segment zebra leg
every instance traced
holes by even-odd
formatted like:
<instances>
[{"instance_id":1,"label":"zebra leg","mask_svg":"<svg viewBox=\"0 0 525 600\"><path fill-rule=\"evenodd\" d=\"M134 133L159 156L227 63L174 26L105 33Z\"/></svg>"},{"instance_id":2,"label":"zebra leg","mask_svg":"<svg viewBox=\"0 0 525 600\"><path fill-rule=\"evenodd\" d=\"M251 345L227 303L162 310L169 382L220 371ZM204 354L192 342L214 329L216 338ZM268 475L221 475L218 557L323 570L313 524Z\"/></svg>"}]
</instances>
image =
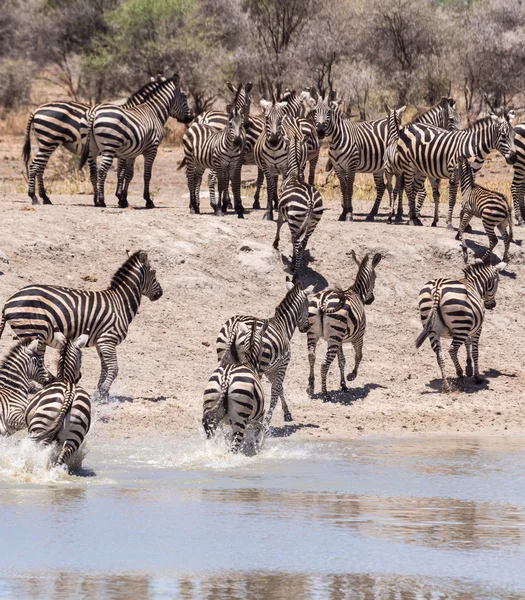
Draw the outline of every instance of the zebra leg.
<instances>
[{"instance_id":1,"label":"zebra leg","mask_svg":"<svg viewBox=\"0 0 525 600\"><path fill-rule=\"evenodd\" d=\"M347 379L348 381L352 381L356 379L358 372L359 367L363 357L363 337L359 338L361 339L356 340L353 344L355 355L355 361L354 368L352 372L348 374Z\"/></svg>"},{"instance_id":2,"label":"zebra leg","mask_svg":"<svg viewBox=\"0 0 525 600\"><path fill-rule=\"evenodd\" d=\"M190 214L200 214L200 209L199 192L204 170L193 164L187 163L187 177L190 196Z\"/></svg>"},{"instance_id":3,"label":"zebra leg","mask_svg":"<svg viewBox=\"0 0 525 600\"><path fill-rule=\"evenodd\" d=\"M417 197L416 214L418 218L420 217L423 204L426 199L426 190L424 185L417 193Z\"/></svg>"},{"instance_id":4,"label":"zebra leg","mask_svg":"<svg viewBox=\"0 0 525 600\"><path fill-rule=\"evenodd\" d=\"M449 183L449 206L446 224L448 229L453 229L452 220L453 214L453 210L456 202L458 187L458 182L456 172L455 172Z\"/></svg>"},{"instance_id":5,"label":"zebra leg","mask_svg":"<svg viewBox=\"0 0 525 600\"><path fill-rule=\"evenodd\" d=\"M263 220L268 220L273 221L273 204L276 193L277 179L273 173L268 170L265 170L265 174L267 185L267 204L265 212L263 216Z\"/></svg>"},{"instance_id":6,"label":"zebra leg","mask_svg":"<svg viewBox=\"0 0 525 600\"><path fill-rule=\"evenodd\" d=\"M148 153L144 155L144 193L143 197L146 202L146 208L150 209L155 207L150 195L150 184L152 172L152 167L157 153L158 147L155 147L148 152Z\"/></svg>"},{"instance_id":7,"label":"zebra leg","mask_svg":"<svg viewBox=\"0 0 525 600\"><path fill-rule=\"evenodd\" d=\"M309 162L309 171L308 184L313 187L315 184L315 172L319 157L319 152L316 152L312 157Z\"/></svg>"},{"instance_id":8,"label":"zebra leg","mask_svg":"<svg viewBox=\"0 0 525 600\"><path fill-rule=\"evenodd\" d=\"M515 217L518 226L523 226L525 221L525 202L524 198L525 194L525 173L519 172L515 166L514 170L514 174L511 186L511 191L513 202Z\"/></svg>"},{"instance_id":9,"label":"zebra leg","mask_svg":"<svg viewBox=\"0 0 525 600\"><path fill-rule=\"evenodd\" d=\"M118 373L118 367L116 350L116 346L114 342L106 342L99 339L97 342L97 349L101 358L102 371L106 370L106 375L103 382L99 384L98 391L101 402L108 402L109 398L109 390Z\"/></svg>"},{"instance_id":10,"label":"zebra leg","mask_svg":"<svg viewBox=\"0 0 525 600\"><path fill-rule=\"evenodd\" d=\"M278 250L279 246L280 238L280 231L282 226L284 222L284 219L282 214L280 210L279 212L277 221L277 225L275 238L273 244L273 248L277 250Z\"/></svg>"},{"instance_id":11,"label":"zebra leg","mask_svg":"<svg viewBox=\"0 0 525 600\"><path fill-rule=\"evenodd\" d=\"M244 218L244 208L242 204L241 191L241 161L239 160L233 167L231 174L231 181L232 189L234 200L234 208L238 218ZM228 194L228 184L226 183L225 201L227 205L230 205ZM224 205L224 210L226 213L226 205Z\"/></svg>"},{"instance_id":12,"label":"zebra leg","mask_svg":"<svg viewBox=\"0 0 525 600\"><path fill-rule=\"evenodd\" d=\"M340 372L340 387L341 391L347 391L347 387L345 379L345 362L346 364L342 343L338 349L337 353Z\"/></svg>"},{"instance_id":13,"label":"zebra leg","mask_svg":"<svg viewBox=\"0 0 525 600\"><path fill-rule=\"evenodd\" d=\"M288 422L293 420L284 396L284 387L283 385L288 364L289 364L289 356L282 359L278 367L275 371L266 373L267 376L271 384L271 396L270 405L265 416L265 430L269 429L274 410L280 398L285 421Z\"/></svg>"},{"instance_id":14,"label":"zebra leg","mask_svg":"<svg viewBox=\"0 0 525 600\"><path fill-rule=\"evenodd\" d=\"M134 176L134 171L135 159L130 159L125 161L124 170L124 178L121 196L118 204L120 208L128 208L129 204L127 199L129 186Z\"/></svg>"},{"instance_id":15,"label":"zebra leg","mask_svg":"<svg viewBox=\"0 0 525 600\"><path fill-rule=\"evenodd\" d=\"M424 185L424 177L416 173L411 173L405 177L405 181L408 199L409 209L409 219L407 224L417 226L422 226L422 223L416 213L416 195L422 184Z\"/></svg>"},{"instance_id":16,"label":"zebra leg","mask_svg":"<svg viewBox=\"0 0 525 600\"><path fill-rule=\"evenodd\" d=\"M210 205L216 214L218 209L217 202L215 196L215 186L217 177L215 170L211 169L209 173L208 179L209 193L210 201ZM220 206L220 195L219 197L219 208Z\"/></svg>"},{"instance_id":17,"label":"zebra leg","mask_svg":"<svg viewBox=\"0 0 525 600\"><path fill-rule=\"evenodd\" d=\"M45 354L47 346L44 341L39 339L35 353L36 353L39 358L39 361L42 367L46 374L46 379L44 385L52 382L56 379L51 373L45 366Z\"/></svg>"},{"instance_id":18,"label":"zebra leg","mask_svg":"<svg viewBox=\"0 0 525 600\"><path fill-rule=\"evenodd\" d=\"M40 196L42 200L44 205L52 205L52 203L48 196L47 196L44 184L43 175L43 169L38 172L37 180L38 178L39 196Z\"/></svg>"},{"instance_id":19,"label":"zebra leg","mask_svg":"<svg viewBox=\"0 0 525 600\"><path fill-rule=\"evenodd\" d=\"M255 209L261 209L260 202L260 196L261 190L264 180L264 171L260 168L258 168L257 171L256 190L254 196L254 202L252 208Z\"/></svg>"},{"instance_id":20,"label":"zebra leg","mask_svg":"<svg viewBox=\"0 0 525 600\"><path fill-rule=\"evenodd\" d=\"M392 184L393 174L389 170L385 172L385 176L387 192L389 200L389 213L387 221L388 224L391 224L394 216L395 194L398 185L399 175L396 179L396 184L394 187Z\"/></svg>"},{"instance_id":21,"label":"zebra leg","mask_svg":"<svg viewBox=\"0 0 525 600\"><path fill-rule=\"evenodd\" d=\"M102 154L102 157L98 171L98 175L97 179L99 207L106 207L104 191L107 174L112 164L115 155L109 154Z\"/></svg>"},{"instance_id":22,"label":"zebra leg","mask_svg":"<svg viewBox=\"0 0 525 600\"><path fill-rule=\"evenodd\" d=\"M458 387L461 391L464 387L464 373L458 358L458 354L459 350L465 341L465 338L453 334L453 338L449 352L451 358L453 362L455 367L458 380Z\"/></svg>"},{"instance_id":23,"label":"zebra leg","mask_svg":"<svg viewBox=\"0 0 525 600\"><path fill-rule=\"evenodd\" d=\"M373 176L376 188L376 199L372 208L370 212L366 217L366 221L373 221L379 210L380 204L386 188L384 178L384 173L382 170L378 172L373 174Z\"/></svg>"},{"instance_id":24,"label":"zebra leg","mask_svg":"<svg viewBox=\"0 0 525 600\"><path fill-rule=\"evenodd\" d=\"M431 185L434 203L434 218L431 226L436 228L439 221L439 206L440 200L439 183L439 179L432 178L430 181ZM423 189L424 192L424 186ZM424 196L423 199L424 201Z\"/></svg>"},{"instance_id":25,"label":"zebra leg","mask_svg":"<svg viewBox=\"0 0 525 600\"><path fill-rule=\"evenodd\" d=\"M464 233L467 226L472 217L470 213L466 211L462 211L461 215L460 223L456 237L456 239L461 241L464 262L467 263L468 261L468 257L467 246L464 239Z\"/></svg>"},{"instance_id":26,"label":"zebra leg","mask_svg":"<svg viewBox=\"0 0 525 600\"><path fill-rule=\"evenodd\" d=\"M40 203L35 192L35 180L38 175L40 197L41 196L43 200L45 196L50 204L49 198L45 195L45 191L43 181L43 174L50 158L52 154L59 145L54 145L49 147L44 151L39 149L38 153L32 161L29 167L28 180L28 196L32 199L32 204L36 205ZM43 189L43 195L41 192Z\"/></svg>"},{"instance_id":27,"label":"zebra leg","mask_svg":"<svg viewBox=\"0 0 525 600\"><path fill-rule=\"evenodd\" d=\"M504 242L504 254L502 259L505 263L509 262L509 253L510 245L512 238L509 231L507 233L507 221L505 221L497 225L499 231L501 235ZM510 214L508 220L510 224L512 218L512 214Z\"/></svg>"},{"instance_id":28,"label":"zebra leg","mask_svg":"<svg viewBox=\"0 0 525 600\"><path fill-rule=\"evenodd\" d=\"M432 348L436 355L437 361L441 371L443 386L443 392L448 393L451 391L450 385L446 377L445 368L445 363L442 354L441 341L439 335L432 330L429 337Z\"/></svg>"},{"instance_id":29,"label":"zebra leg","mask_svg":"<svg viewBox=\"0 0 525 600\"><path fill-rule=\"evenodd\" d=\"M117 172L117 187L115 193L116 196L119 201L121 200L126 174L126 161L122 159L118 159ZM91 154L90 157L91 159Z\"/></svg>"},{"instance_id":30,"label":"zebra leg","mask_svg":"<svg viewBox=\"0 0 525 600\"><path fill-rule=\"evenodd\" d=\"M314 395L315 379L315 372L314 368L315 366L317 338L310 328L307 333L307 344L309 364L310 369L308 382L307 393L310 397Z\"/></svg>"},{"instance_id":31,"label":"zebra leg","mask_svg":"<svg viewBox=\"0 0 525 600\"><path fill-rule=\"evenodd\" d=\"M321 366L321 375L322 393L325 397L327 393L327 375L330 367L335 357L338 353L340 344L333 344L333 343L328 346L326 357Z\"/></svg>"},{"instance_id":32,"label":"zebra leg","mask_svg":"<svg viewBox=\"0 0 525 600\"><path fill-rule=\"evenodd\" d=\"M87 160L93 192L93 198L94 206L98 206L97 182L97 168L96 161L94 157L90 155Z\"/></svg>"},{"instance_id":33,"label":"zebra leg","mask_svg":"<svg viewBox=\"0 0 525 600\"><path fill-rule=\"evenodd\" d=\"M472 357L474 365L474 382L479 385L485 382L485 378L479 374L479 340L481 335L482 327L480 327L476 333L472 338Z\"/></svg>"},{"instance_id":34,"label":"zebra leg","mask_svg":"<svg viewBox=\"0 0 525 600\"><path fill-rule=\"evenodd\" d=\"M465 343L466 350L467 354L466 373L467 378L468 377L472 377L473 375L472 356L472 339L471 341L468 337Z\"/></svg>"},{"instance_id":35,"label":"zebra leg","mask_svg":"<svg viewBox=\"0 0 525 600\"><path fill-rule=\"evenodd\" d=\"M486 233L489 240L489 247L486 252L483 258L487 259L493 251L496 246L498 242L498 239L494 231L494 225L487 220L482 219L482 223L484 227Z\"/></svg>"},{"instance_id":36,"label":"zebra leg","mask_svg":"<svg viewBox=\"0 0 525 600\"><path fill-rule=\"evenodd\" d=\"M228 199L227 195L228 187L228 182L229 182L227 174L221 170L217 173L218 181L218 199L216 215L219 216L223 216L227 211Z\"/></svg>"},{"instance_id":37,"label":"zebra leg","mask_svg":"<svg viewBox=\"0 0 525 600\"><path fill-rule=\"evenodd\" d=\"M232 424L232 439L230 449L232 453L237 454L241 448L244 438L246 427L246 421L241 420L238 415L236 419Z\"/></svg>"}]
</instances>

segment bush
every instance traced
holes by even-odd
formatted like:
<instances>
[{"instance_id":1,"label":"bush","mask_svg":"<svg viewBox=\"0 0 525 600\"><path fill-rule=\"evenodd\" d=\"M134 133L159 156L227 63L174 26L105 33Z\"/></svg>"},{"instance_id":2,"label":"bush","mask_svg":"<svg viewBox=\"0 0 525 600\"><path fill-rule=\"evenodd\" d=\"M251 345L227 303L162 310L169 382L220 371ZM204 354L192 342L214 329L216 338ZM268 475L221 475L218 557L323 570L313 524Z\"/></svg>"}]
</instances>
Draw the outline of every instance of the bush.
<instances>
[{"instance_id":1,"label":"bush","mask_svg":"<svg viewBox=\"0 0 525 600\"><path fill-rule=\"evenodd\" d=\"M33 79L33 74L34 66L26 60L8 59L0 60L0 106L3 112L17 109L28 104L30 99L31 87Z\"/></svg>"}]
</instances>

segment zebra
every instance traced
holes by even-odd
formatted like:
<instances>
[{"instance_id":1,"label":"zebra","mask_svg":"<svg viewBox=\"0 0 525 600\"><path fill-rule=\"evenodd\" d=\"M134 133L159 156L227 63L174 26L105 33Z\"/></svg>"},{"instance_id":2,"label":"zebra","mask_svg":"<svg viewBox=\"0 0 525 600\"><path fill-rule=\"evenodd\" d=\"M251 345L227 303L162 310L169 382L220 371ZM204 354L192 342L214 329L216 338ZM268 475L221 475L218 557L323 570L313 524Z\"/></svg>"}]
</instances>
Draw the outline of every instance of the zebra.
<instances>
[{"instance_id":1,"label":"zebra","mask_svg":"<svg viewBox=\"0 0 525 600\"><path fill-rule=\"evenodd\" d=\"M375 299L374 292L376 276L375 270L382 258L381 254L376 252L370 261L370 255L366 254L359 262L353 249L349 254L357 264L358 268L354 284L347 289L329 289L316 294L309 303L309 325L307 333L307 344L310 369L307 392L312 397L314 393L315 383L314 370L317 344L320 338L326 340L328 345L325 359L321 367L322 394L327 395L327 375L332 362L337 354L340 372L340 386L343 391L347 390L345 379L345 359L342 344L352 343L355 353L355 367L346 379L351 382L356 378L362 358L363 341L366 327L365 306L373 303Z\"/></svg>"},{"instance_id":2,"label":"zebra","mask_svg":"<svg viewBox=\"0 0 525 600\"><path fill-rule=\"evenodd\" d=\"M501 117L491 115L479 120L469 128L457 131L446 131L432 126L413 123L400 130L397 146L398 163L404 177L409 204L409 225L423 225L416 213L415 196L427 177L450 180L456 169L459 157L464 156L482 162L484 158L491 150L496 149L503 155L509 165L517 162L514 141L514 133L511 123L514 118L514 110ZM452 229L452 215L456 196L451 194L449 198L449 207L447 219L447 227Z\"/></svg>"},{"instance_id":3,"label":"zebra","mask_svg":"<svg viewBox=\"0 0 525 600\"><path fill-rule=\"evenodd\" d=\"M267 204L263 220L273 220L273 209L278 207L277 182L279 174L285 175L286 170L288 153L282 130L282 122L284 117L294 118L288 111L293 112L294 108L287 102L277 102L275 99L271 101L261 100L260 104L265 114L265 123L264 130L256 142L254 150L255 162L264 172L267 184ZM319 143L314 126L306 119L297 119L298 125L303 133L307 137L308 155L306 159L310 162L308 184L314 186L315 170L319 156Z\"/></svg>"},{"instance_id":4,"label":"zebra","mask_svg":"<svg viewBox=\"0 0 525 600\"><path fill-rule=\"evenodd\" d=\"M232 428L232 439L230 448L232 452L237 453L242 446L246 429L250 424L254 430L255 454L260 450L263 432L264 405L264 396L261 379L261 359L263 348L262 340L268 327L268 321L259 322L253 319L249 330L245 323L239 323L237 332L242 342L242 351L236 356L233 364L220 365L212 374L204 391L203 416L202 421L205 432L208 439L214 436L219 423L227 416ZM237 353L235 344L232 344L232 353Z\"/></svg>"},{"instance_id":5,"label":"zebra","mask_svg":"<svg viewBox=\"0 0 525 600\"><path fill-rule=\"evenodd\" d=\"M36 442L43 442L47 445L56 442L60 445L57 457L53 461L53 466L67 464L82 445L91 425L91 402L89 394L78 384L81 377L82 348L86 345L89 336L87 332L74 341L67 339L58 330L55 334L55 344L60 347L60 354L58 362L57 376L54 382L46 386L34 396L27 407L25 414L25 422L28 428L30 439Z\"/></svg>"},{"instance_id":6,"label":"zebra","mask_svg":"<svg viewBox=\"0 0 525 600\"><path fill-rule=\"evenodd\" d=\"M54 379L47 372L37 352L37 342L28 343L18 342L9 352L0 366L0 435L10 435L23 428L25 424L25 411L29 401L33 381L43 385L47 384Z\"/></svg>"},{"instance_id":7,"label":"zebra","mask_svg":"<svg viewBox=\"0 0 525 600\"><path fill-rule=\"evenodd\" d=\"M460 223L456 237L461 242L465 264L468 262L467 247L463 235L466 227L473 216L481 218L484 229L489 239L489 246L485 255L490 256L498 242L497 237L494 232L495 227L498 227L504 242L504 250L503 263L509 263L509 248L513 237L512 214L512 208L507 199L504 195L475 184L472 167L464 156L459 158L459 173L462 201ZM507 224L510 229L507 233Z\"/></svg>"},{"instance_id":8,"label":"zebra","mask_svg":"<svg viewBox=\"0 0 525 600\"><path fill-rule=\"evenodd\" d=\"M139 309L143 294L153 301L160 299L163 292L146 252L140 250L131 255L113 276L109 288L99 291L87 291L49 285L28 285L11 296L4 305L0 322L0 337L7 322L21 341L38 340L38 352L43 362L46 345L55 346L54 333L57 330L67 337L76 338L89 331L88 347L96 346L101 362L101 373L98 385L98 393L101 401L108 401L110 387L118 373L116 346L126 339L129 326Z\"/></svg>"},{"instance_id":9,"label":"zebra","mask_svg":"<svg viewBox=\"0 0 525 600\"><path fill-rule=\"evenodd\" d=\"M400 120L400 113L404 112L405 107L398 109L399 113L389 109L389 143L387 147L384 166L387 188L390 200L390 212L387 223L391 223L394 216L394 203L398 197L398 208L395 217L395 222L401 222L403 213L402 200L404 188L403 174L399 164L399 157L397 151L397 142L399 138ZM456 105L454 99L447 97L443 97L440 102L414 119L412 122L432 125L450 131L457 131L459 127L459 116L456 110ZM434 219L431 226L437 226L439 218L439 179L431 178L430 181L434 199ZM418 192L418 202L416 212L418 217L426 196L424 184ZM449 193L455 197L457 193L457 183L453 177L450 184ZM392 188L392 176L396 174L396 186Z\"/></svg>"},{"instance_id":10,"label":"zebra","mask_svg":"<svg viewBox=\"0 0 525 600\"><path fill-rule=\"evenodd\" d=\"M511 193L513 201L515 215L518 226L522 226L525 221L525 203L524 199L525 191L525 123L520 123L514 127L515 137L515 144L517 160L514 165L514 172L511 187Z\"/></svg>"},{"instance_id":11,"label":"zebra","mask_svg":"<svg viewBox=\"0 0 525 600\"><path fill-rule=\"evenodd\" d=\"M164 131L164 126L170 115L185 123L189 123L194 117L188 105L186 93L181 90L179 76L176 75L161 82L146 98L142 104L128 108L108 104L95 106L87 112L87 132L81 157L80 168L84 165L90 155L93 159L99 154L103 155L97 174L97 197L99 206L105 206L104 193L105 179L115 156L126 161L125 181L119 200L119 207L125 209L128 205L127 198L128 186L133 177L135 160L140 155L144 155L144 192L143 196L146 201L146 208L155 208L149 190L152 168Z\"/></svg>"},{"instance_id":12,"label":"zebra","mask_svg":"<svg viewBox=\"0 0 525 600\"><path fill-rule=\"evenodd\" d=\"M231 177L234 199L234 207L239 218L243 218L244 214L241 197L240 186L240 175L242 159L246 137L243 111L232 105L228 105L228 124L222 131L201 123L195 123L184 133L183 142L187 177L190 196L190 214L200 214L199 188L204 170L208 168L218 175L219 183L219 196L217 204L210 185L210 203L216 215L221 215L227 210L228 200L227 194L229 181Z\"/></svg>"},{"instance_id":13,"label":"zebra","mask_svg":"<svg viewBox=\"0 0 525 600\"><path fill-rule=\"evenodd\" d=\"M485 381L479 373L478 358L478 348L484 317L485 309L492 310L496 305L495 297L499 281L499 274L507 266L503 261L493 267L490 263L490 257L486 256L483 261L467 265L463 270L465 278L459 280L437 279L427 282L419 294L419 309L423 330L416 340L416 348L420 348L428 336L440 368L443 382L443 391L447 393L452 390L445 374L445 365L441 350L441 337L453 337L449 352L455 366L458 379L458 388L464 389L464 374L458 359L458 351L464 343L467 351L466 376L474 378L475 383L480 384Z\"/></svg>"},{"instance_id":14,"label":"zebra","mask_svg":"<svg viewBox=\"0 0 525 600\"><path fill-rule=\"evenodd\" d=\"M304 289L299 281L294 284L288 277L285 285L288 291L281 303L277 306L274 316L268 320L268 327L263 337L263 351L261 361L261 370L271 384L271 395L270 406L266 413L265 428L269 427L275 406L280 397L285 420L287 422L293 421L292 416L285 400L283 384L291 355L290 341L297 327L301 333L305 333L308 327L308 299L313 290L313 285ZM239 355L240 341L238 327L240 323L245 323L248 328L255 322L261 324L263 320L252 316L238 315L229 319L222 327L217 338L216 346L219 363L223 366L229 363L235 355L234 344L237 348L236 355Z\"/></svg>"},{"instance_id":15,"label":"zebra","mask_svg":"<svg viewBox=\"0 0 525 600\"><path fill-rule=\"evenodd\" d=\"M320 221L323 212L323 208L321 195L317 189L302 181L301 173L304 172L307 156L307 150L306 139L300 129L293 120L285 118L283 125L285 132L285 140L288 145L288 154L287 171L282 184L279 205L279 211L275 239L273 243L273 248L278 249L280 238L280 230L284 222L288 223L291 234L293 247L292 272L295 280L300 269L304 252L309 239Z\"/></svg>"},{"instance_id":16,"label":"zebra","mask_svg":"<svg viewBox=\"0 0 525 600\"><path fill-rule=\"evenodd\" d=\"M28 177L28 194L34 204L39 204L38 198L35 193L35 180L38 179L39 195L45 205L53 204L45 190L43 177L45 169L52 154L61 145L74 154L80 155L87 130L85 118L87 111L92 107L88 104L71 101L58 101L41 105L32 112L26 126L23 150L23 156ZM127 99L123 107L127 108L140 104L147 96L165 77L159 74ZM96 162L90 156L88 162L94 198L94 203L97 207L97 181ZM38 153L30 164L31 150L31 130L33 130L38 143ZM119 173L125 168L125 164L119 160Z\"/></svg>"},{"instance_id":17,"label":"zebra","mask_svg":"<svg viewBox=\"0 0 525 600\"><path fill-rule=\"evenodd\" d=\"M355 175L359 172L373 174L377 194L374 207L379 207L385 188L383 169L384 157L387 144L387 118L372 121L356 122L345 117L335 102L335 94L331 92L321 97L312 89L311 93L314 118L319 139L329 138L329 159L333 165L340 183L342 196L342 211L339 217L339 221L353 220L352 198ZM302 97L308 99L308 94L303 92ZM372 212L368 217L372 220L374 216Z\"/></svg>"}]
</instances>

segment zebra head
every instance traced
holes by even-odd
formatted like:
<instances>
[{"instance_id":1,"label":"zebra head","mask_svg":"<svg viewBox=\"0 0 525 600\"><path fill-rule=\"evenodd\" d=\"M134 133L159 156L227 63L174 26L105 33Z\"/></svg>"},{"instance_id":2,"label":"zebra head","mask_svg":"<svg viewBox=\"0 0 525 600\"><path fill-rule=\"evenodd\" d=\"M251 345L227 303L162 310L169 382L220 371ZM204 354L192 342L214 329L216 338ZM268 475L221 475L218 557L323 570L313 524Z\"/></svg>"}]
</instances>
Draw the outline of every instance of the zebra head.
<instances>
[{"instance_id":1,"label":"zebra head","mask_svg":"<svg viewBox=\"0 0 525 600\"><path fill-rule=\"evenodd\" d=\"M507 267L506 263L501 262L493 266L490 263L490 256L487 252L482 259L477 259L474 263L469 265L464 268L464 272L466 277L476 288L484 301L484 305L487 310L493 310L496 306L496 297L499 281L499 273Z\"/></svg>"},{"instance_id":2,"label":"zebra head","mask_svg":"<svg viewBox=\"0 0 525 600\"><path fill-rule=\"evenodd\" d=\"M516 151L514 143L515 134L511 124L515 117L515 111L509 111L502 116L498 116L492 113L490 116L494 129L496 137L493 147L499 151L503 156L508 164L514 164L517 159Z\"/></svg>"},{"instance_id":3,"label":"zebra head","mask_svg":"<svg viewBox=\"0 0 525 600\"><path fill-rule=\"evenodd\" d=\"M173 86L174 95L172 104L170 110L170 115L183 123L189 123L194 119L194 115L188 104L187 93L180 88L180 79L178 75L175 75L168 80Z\"/></svg>"},{"instance_id":4,"label":"zebra head","mask_svg":"<svg viewBox=\"0 0 525 600\"><path fill-rule=\"evenodd\" d=\"M246 136L244 124L244 111L235 106L229 105L227 107L228 118L227 135L229 140L233 142L234 146L239 147L244 146Z\"/></svg>"},{"instance_id":5,"label":"zebra head","mask_svg":"<svg viewBox=\"0 0 525 600\"><path fill-rule=\"evenodd\" d=\"M137 254L141 269L141 293L146 296L152 301L158 300L163 294L162 288L156 277L156 272L151 265L147 253L144 251L139 251Z\"/></svg>"},{"instance_id":6,"label":"zebra head","mask_svg":"<svg viewBox=\"0 0 525 600\"><path fill-rule=\"evenodd\" d=\"M27 376L29 380L34 381L42 385L46 385L53 382L55 378L49 373L44 364L43 357L37 352L39 341L35 340L26 347L27 363Z\"/></svg>"},{"instance_id":7,"label":"zebra head","mask_svg":"<svg viewBox=\"0 0 525 600\"><path fill-rule=\"evenodd\" d=\"M77 384L80 380L82 376L81 370L82 356L82 348L88 343L89 337L89 333L82 334L76 341L66 338L61 332L56 331L54 335L54 341L56 345L60 347L60 353L57 371L57 379L61 381Z\"/></svg>"},{"instance_id":8,"label":"zebra head","mask_svg":"<svg viewBox=\"0 0 525 600\"><path fill-rule=\"evenodd\" d=\"M252 82L248 82L245 87L241 82L236 90L229 80L226 85L230 91L235 94L233 102L234 107L243 112L244 122L245 126L248 125L251 105L251 91L253 87Z\"/></svg>"},{"instance_id":9,"label":"zebra head","mask_svg":"<svg viewBox=\"0 0 525 600\"><path fill-rule=\"evenodd\" d=\"M301 333L306 333L309 328L308 314L309 296L313 293L314 287L313 285L303 289L301 282L299 280L294 284L291 278L287 276L286 281L286 286L288 290L288 293L285 299L285 303L290 297L290 299L295 307L297 318L297 327Z\"/></svg>"},{"instance_id":10,"label":"zebra head","mask_svg":"<svg viewBox=\"0 0 525 600\"><path fill-rule=\"evenodd\" d=\"M265 114L265 132L268 143L271 147L276 147L280 142L282 138L282 133L281 128L282 120L285 114L286 102L278 102L275 100L269 101L263 100L260 101L260 105Z\"/></svg>"},{"instance_id":11,"label":"zebra head","mask_svg":"<svg viewBox=\"0 0 525 600\"><path fill-rule=\"evenodd\" d=\"M351 258L355 261L358 267L358 271L352 288L361 298L365 305L369 305L373 303L375 299L374 292L376 277L375 269L383 257L380 253L376 253L370 262L369 257L371 256L367 253L360 262L358 259L353 249L349 254Z\"/></svg>"},{"instance_id":12,"label":"zebra head","mask_svg":"<svg viewBox=\"0 0 525 600\"><path fill-rule=\"evenodd\" d=\"M442 100L442 105L445 104L446 111L447 117L446 121L447 125L447 129L450 131L458 131L460 123L460 119L459 114L456 109L456 101L449 97L443 97Z\"/></svg>"},{"instance_id":13,"label":"zebra head","mask_svg":"<svg viewBox=\"0 0 525 600\"><path fill-rule=\"evenodd\" d=\"M335 105L335 92L331 91L328 95L324 95L316 98L316 103L313 110L314 116L314 121L319 139L322 139L331 132L334 115Z\"/></svg>"}]
</instances>

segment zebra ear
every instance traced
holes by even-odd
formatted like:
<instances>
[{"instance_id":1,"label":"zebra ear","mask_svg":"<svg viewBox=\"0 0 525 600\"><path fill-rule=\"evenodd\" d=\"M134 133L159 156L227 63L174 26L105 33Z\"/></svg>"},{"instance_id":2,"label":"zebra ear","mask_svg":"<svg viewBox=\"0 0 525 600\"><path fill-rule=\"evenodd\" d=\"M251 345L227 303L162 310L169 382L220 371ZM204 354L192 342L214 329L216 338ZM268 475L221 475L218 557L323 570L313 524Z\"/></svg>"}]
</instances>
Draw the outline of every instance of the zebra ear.
<instances>
[{"instance_id":1,"label":"zebra ear","mask_svg":"<svg viewBox=\"0 0 525 600\"><path fill-rule=\"evenodd\" d=\"M79 348L83 348L88 342L89 338L89 334L87 333L85 333L78 337L78 338L75 343Z\"/></svg>"},{"instance_id":2,"label":"zebra ear","mask_svg":"<svg viewBox=\"0 0 525 600\"><path fill-rule=\"evenodd\" d=\"M511 110L506 113L506 118L509 123L509 124L513 122L515 118L516 114L514 110Z\"/></svg>"},{"instance_id":3,"label":"zebra ear","mask_svg":"<svg viewBox=\"0 0 525 600\"><path fill-rule=\"evenodd\" d=\"M406 109L406 105L405 105L401 107L396 110L397 114L400 116Z\"/></svg>"},{"instance_id":4,"label":"zebra ear","mask_svg":"<svg viewBox=\"0 0 525 600\"><path fill-rule=\"evenodd\" d=\"M53 338L56 345L61 345L65 343L66 343L66 339L65 335L61 332L55 329Z\"/></svg>"},{"instance_id":5,"label":"zebra ear","mask_svg":"<svg viewBox=\"0 0 525 600\"><path fill-rule=\"evenodd\" d=\"M313 284L304 289L304 292L307 296L313 293L315 288L315 284Z\"/></svg>"},{"instance_id":6,"label":"zebra ear","mask_svg":"<svg viewBox=\"0 0 525 600\"><path fill-rule=\"evenodd\" d=\"M372 266L375 268L383 258L381 254L382 253L376 253L373 258L372 261Z\"/></svg>"},{"instance_id":7,"label":"zebra ear","mask_svg":"<svg viewBox=\"0 0 525 600\"><path fill-rule=\"evenodd\" d=\"M359 267L359 261L354 250L352 250L346 254L351 257L356 263Z\"/></svg>"},{"instance_id":8,"label":"zebra ear","mask_svg":"<svg viewBox=\"0 0 525 600\"><path fill-rule=\"evenodd\" d=\"M176 74L171 78L176 87L180 87L180 76L177 74Z\"/></svg>"},{"instance_id":9,"label":"zebra ear","mask_svg":"<svg viewBox=\"0 0 525 600\"><path fill-rule=\"evenodd\" d=\"M226 84L229 90L233 93L237 92L236 91L234 87L230 81L227 81Z\"/></svg>"},{"instance_id":10,"label":"zebra ear","mask_svg":"<svg viewBox=\"0 0 525 600\"><path fill-rule=\"evenodd\" d=\"M245 91L247 95L248 94L252 91L253 87L253 83L252 82L248 82L245 87Z\"/></svg>"},{"instance_id":11,"label":"zebra ear","mask_svg":"<svg viewBox=\"0 0 525 600\"><path fill-rule=\"evenodd\" d=\"M33 352L36 352L38 348L39 341L40 340L36 339L29 343L27 347Z\"/></svg>"},{"instance_id":12,"label":"zebra ear","mask_svg":"<svg viewBox=\"0 0 525 600\"><path fill-rule=\"evenodd\" d=\"M287 102L278 102L277 105L278 106L281 108L285 108L289 105L288 104Z\"/></svg>"},{"instance_id":13,"label":"zebra ear","mask_svg":"<svg viewBox=\"0 0 525 600\"><path fill-rule=\"evenodd\" d=\"M148 257L147 252L141 250L138 255L140 262L144 264L148 264Z\"/></svg>"},{"instance_id":14,"label":"zebra ear","mask_svg":"<svg viewBox=\"0 0 525 600\"><path fill-rule=\"evenodd\" d=\"M329 92L328 97L328 101L331 102L335 101L336 95L335 91L333 90Z\"/></svg>"},{"instance_id":15,"label":"zebra ear","mask_svg":"<svg viewBox=\"0 0 525 600\"><path fill-rule=\"evenodd\" d=\"M286 278L286 287L289 292L292 288L293 290L294 284L292 278L291 279L288 275Z\"/></svg>"},{"instance_id":16,"label":"zebra ear","mask_svg":"<svg viewBox=\"0 0 525 600\"><path fill-rule=\"evenodd\" d=\"M233 111L233 105L231 104L227 104L226 108L226 112L230 117Z\"/></svg>"},{"instance_id":17,"label":"zebra ear","mask_svg":"<svg viewBox=\"0 0 525 600\"><path fill-rule=\"evenodd\" d=\"M263 111L267 111L266 110L270 105L271 107L271 102L268 101L264 99L261 99L260 102L260 106Z\"/></svg>"},{"instance_id":18,"label":"zebra ear","mask_svg":"<svg viewBox=\"0 0 525 600\"><path fill-rule=\"evenodd\" d=\"M503 262L501 262L494 266L498 272L500 272L506 269L507 265L507 263Z\"/></svg>"}]
</instances>

